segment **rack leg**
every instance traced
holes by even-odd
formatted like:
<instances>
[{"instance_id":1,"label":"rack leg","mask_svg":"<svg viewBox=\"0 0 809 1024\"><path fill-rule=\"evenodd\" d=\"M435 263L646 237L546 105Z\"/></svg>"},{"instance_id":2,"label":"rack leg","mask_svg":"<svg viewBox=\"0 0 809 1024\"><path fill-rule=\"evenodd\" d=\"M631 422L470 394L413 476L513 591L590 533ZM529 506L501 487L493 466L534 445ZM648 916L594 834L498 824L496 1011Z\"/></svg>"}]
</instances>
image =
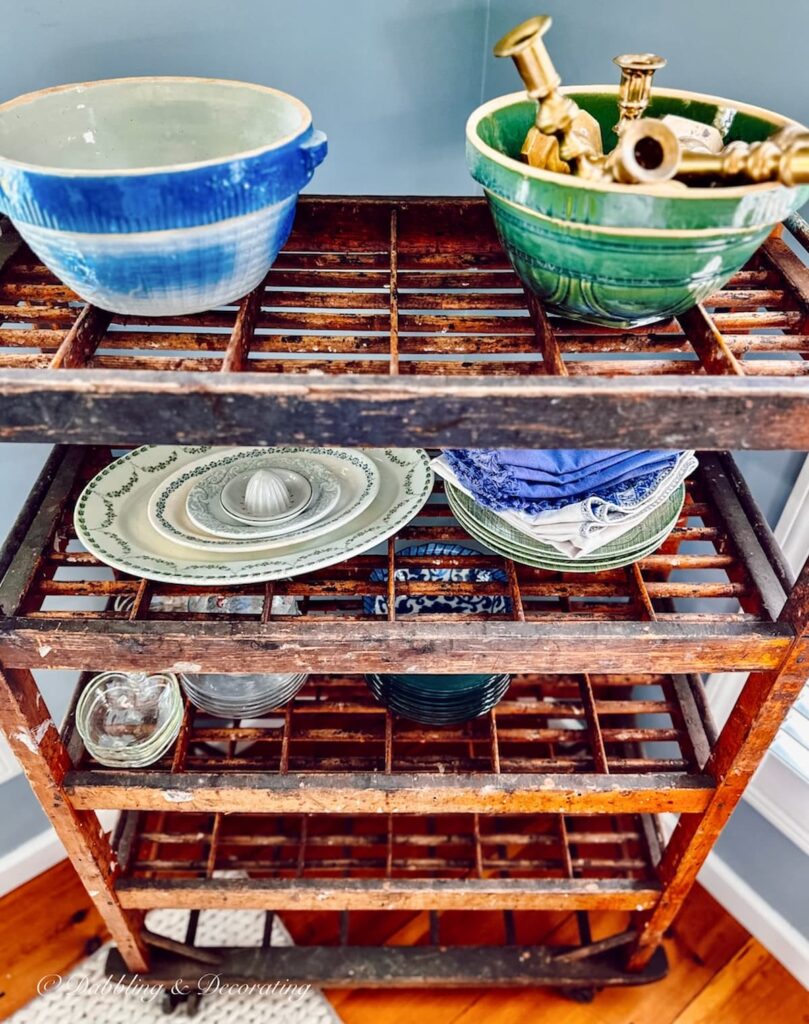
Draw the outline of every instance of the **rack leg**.
<instances>
[{"instance_id":1,"label":"rack leg","mask_svg":"<svg viewBox=\"0 0 809 1024\"><path fill-rule=\"evenodd\" d=\"M149 968L148 952L140 934L140 917L122 909L113 886L117 867L109 843L94 812L75 810L62 786L65 774L73 765L30 671L4 669L0 673L0 723L27 777L33 791L49 818L89 894L100 912L130 971L143 972Z\"/></svg>"},{"instance_id":2,"label":"rack leg","mask_svg":"<svg viewBox=\"0 0 809 1024\"><path fill-rule=\"evenodd\" d=\"M716 786L707 809L702 814L682 814L660 861L659 872L664 889L660 901L653 910L640 916L637 940L630 954L629 969L640 969L649 961L678 912L717 836L727 821L809 675L809 566L806 563L777 620L794 626L796 636L779 668L774 671L751 673L712 751L704 770L716 779Z\"/></svg>"}]
</instances>

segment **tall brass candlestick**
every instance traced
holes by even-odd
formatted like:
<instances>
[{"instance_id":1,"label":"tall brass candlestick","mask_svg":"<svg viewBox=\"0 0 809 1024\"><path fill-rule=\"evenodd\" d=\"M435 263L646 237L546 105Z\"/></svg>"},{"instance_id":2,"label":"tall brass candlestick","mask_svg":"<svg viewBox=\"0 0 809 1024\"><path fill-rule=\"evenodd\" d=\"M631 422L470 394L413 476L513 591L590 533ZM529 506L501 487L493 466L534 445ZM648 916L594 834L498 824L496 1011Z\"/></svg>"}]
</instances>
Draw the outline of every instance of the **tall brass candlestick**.
<instances>
[{"instance_id":1,"label":"tall brass candlestick","mask_svg":"<svg viewBox=\"0 0 809 1024\"><path fill-rule=\"evenodd\" d=\"M521 154L531 166L590 177L603 176L600 164L603 154L599 124L589 113L581 110L573 100L559 92L561 81L542 38L553 23L550 16L542 15L527 20L506 34L494 47L495 56L512 58L531 98L538 103L535 123L526 135Z\"/></svg>"},{"instance_id":2,"label":"tall brass candlestick","mask_svg":"<svg viewBox=\"0 0 809 1024\"><path fill-rule=\"evenodd\" d=\"M614 57L613 61L621 70L621 79L619 89L619 122L614 129L618 135L627 123L642 118L651 98L652 82L655 72L667 64L665 58L649 53L641 54L625 54Z\"/></svg>"}]
</instances>

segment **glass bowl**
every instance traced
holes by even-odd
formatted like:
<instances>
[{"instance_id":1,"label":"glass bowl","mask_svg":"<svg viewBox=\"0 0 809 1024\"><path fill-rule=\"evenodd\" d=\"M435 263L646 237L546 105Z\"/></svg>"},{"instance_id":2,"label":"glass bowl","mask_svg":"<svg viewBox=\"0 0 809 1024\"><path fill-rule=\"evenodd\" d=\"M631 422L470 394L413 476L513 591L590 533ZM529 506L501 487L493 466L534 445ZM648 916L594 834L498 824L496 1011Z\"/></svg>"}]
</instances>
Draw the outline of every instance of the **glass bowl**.
<instances>
[{"instance_id":1,"label":"glass bowl","mask_svg":"<svg viewBox=\"0 0 809 1024\"><path fill-rule=\"evenodd\" d=\"M176 676L166 673L152 675L111 671L103 673L91 679L80 696L76 710L76 727L89 753L101 764L137 766L154 763L164 755L176 738L181 724L183 709L182 695Z\"/></svg>"}]
</instances>

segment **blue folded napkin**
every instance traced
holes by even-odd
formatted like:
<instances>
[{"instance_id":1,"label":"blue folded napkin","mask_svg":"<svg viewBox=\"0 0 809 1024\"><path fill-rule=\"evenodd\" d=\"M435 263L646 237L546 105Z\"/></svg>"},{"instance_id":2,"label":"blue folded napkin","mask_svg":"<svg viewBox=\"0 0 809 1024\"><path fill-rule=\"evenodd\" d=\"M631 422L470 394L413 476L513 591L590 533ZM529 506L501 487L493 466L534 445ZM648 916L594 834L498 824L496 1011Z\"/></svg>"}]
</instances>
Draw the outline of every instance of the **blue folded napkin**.
<instances>
[{"instance_id":1,"label":"blue folded napkin","mask_svg":"<svg viewBox=\"0 0 809 1024\"><path fill-rule=\"evenodd\" d=\"M558 488L581 481L604 481L617 478L619 473L633 470L642 471L645 467L652 468L667 460L671 454L667 451L645 450L641 451L625 450L521 450L505 449L496 451L496 456L500 464L509 468L515 478L549 484Z\"/></svg>"},{"instance_id":2,"label":"blue folded napkin","mask_svg":"<svg viewBox=\"0 0 809 1024\"><path fill-rule=\"evenodd\" d=\"M519 510L533 514L552 509L557 509L589 497L596 497L623 507L631 508L641 503L660 483L675 465L680 453L651 451L624 454L626 458L615 460L612 465L595 465L592 473L559 485L523 479L516 475L514 464L502 462L500 450L491 449L446 449L444 456L461 483L482 504L496 511ZM519 452L526 462L532 456L554 456L554 451ZM575 453L564 451L565 457Z\"/></svg>"}]
</instances>

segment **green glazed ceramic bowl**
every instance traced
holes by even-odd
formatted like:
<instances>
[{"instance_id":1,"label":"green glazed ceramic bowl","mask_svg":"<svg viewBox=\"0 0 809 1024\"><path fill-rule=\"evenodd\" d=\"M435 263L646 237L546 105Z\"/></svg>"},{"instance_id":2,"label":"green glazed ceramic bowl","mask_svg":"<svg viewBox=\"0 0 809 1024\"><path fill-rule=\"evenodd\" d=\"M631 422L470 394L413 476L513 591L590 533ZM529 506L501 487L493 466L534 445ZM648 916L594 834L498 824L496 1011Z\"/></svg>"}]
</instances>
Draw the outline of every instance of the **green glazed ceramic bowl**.
<instances>
[{"instance_id":1,"label":"green glazed ceramic bowl","mask_svg":"<svg viewBox=\"0 0 809 1024\"><path fill-rule=\"evenodd\" d=\"M647 187L595 182L529 167L519 159L520 146L534 118L535 104L522 92L494 99L474 111L467 124L467 161L471 174L485 190L501 241L524 285L538 295L550 310L572 318L618 328L637 326L684 312L723 285L752 255L773 227L809 199L809 186L792 188L770 183L729 187L681 189L674 185ZM792 121L772 112L716 97L678 90L656 89L647 116L661 117L669 112L718 126L727 141L758 141ZM617 89L606 85L563 89L598 120L607 151L617 142L612 127L618 120Z\"/></svg>"}]
</instances>

